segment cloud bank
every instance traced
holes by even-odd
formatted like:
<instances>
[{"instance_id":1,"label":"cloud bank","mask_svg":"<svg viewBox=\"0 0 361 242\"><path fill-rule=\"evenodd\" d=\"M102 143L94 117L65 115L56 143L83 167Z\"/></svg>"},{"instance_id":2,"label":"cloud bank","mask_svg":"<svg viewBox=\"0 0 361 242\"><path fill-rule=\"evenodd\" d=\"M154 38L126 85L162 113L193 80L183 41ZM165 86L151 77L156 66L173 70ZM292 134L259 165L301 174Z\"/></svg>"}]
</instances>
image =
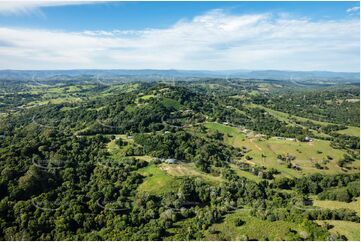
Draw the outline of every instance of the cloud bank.
<instances>
[{"instance_id":1,"label":"cloud bank","mask_svg":"<svg viewBox=\"0 0 361 242\"><path fill-rule=\"evenodd\" d=\"M61 1L55 0L46 0L41 1L27 0L9 0L7 1L1 1L0 8L0 15L7 15L5 16L14 15L29 15L34 14L39 15L44 15L41 11L42 6L43 7L52 7L70 5L88 4L91 3L83 0L81 1L65 0Z\"/></svg>"},{"instance_id":2,"label":"cloud bank","mask_svg":"<svg viewBox=\"0 0 361 242\"><path fill-rule=\"evenodd\" d=\"M159 29L99 31L68 32L39 29L32 29L12 28L0 25L0 65L2 69L67 69L90 68L119 68L140 69L144 68L165 69L173 68L178 69L206 69L211 70L234 69L275 69L349 71L359 71L359 26L359 19L354 19L331 21L313 21L309 19L292 18L285 15L260 14L240 15L234 15L228 14L221 10L213 10L203 15L197 16L190 20L181 20L169 28Z\"/></svg>"}]
</instances>

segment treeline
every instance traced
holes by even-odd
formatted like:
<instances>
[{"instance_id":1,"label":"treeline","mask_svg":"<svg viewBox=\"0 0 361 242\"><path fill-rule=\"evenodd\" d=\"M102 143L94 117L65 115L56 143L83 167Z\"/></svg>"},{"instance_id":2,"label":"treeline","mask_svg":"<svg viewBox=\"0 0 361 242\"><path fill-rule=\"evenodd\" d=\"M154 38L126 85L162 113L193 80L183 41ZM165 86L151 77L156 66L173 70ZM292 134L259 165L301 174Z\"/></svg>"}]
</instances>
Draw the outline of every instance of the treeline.
<instances>
[{"instance_id":1,"label":"treeline","mask_svg":"<svg viewBox=\"0 0 361 242\"><path fill-rule=\"evenodd\" d=\"M280 121L269 114L265 110L258 108L252 108L247 110L247 114L252 120L252 122L245 126L252 130L271 136L275 136L290 137L294 138L303 137L310 134L308 130L298 126L291 126L284 122Z\"/></svg>"},{"instance_id":2,"label":"treeline","mask_svg":"<svg viewBox=\"0 0 361 242\"><path fill-rule=\"evenodd\" d=\"M285 93L277 93L263 103L261 103L270 108L287 113L319 121L329 122L344 125L359 126L359 121L360 111L359 102L354 100L360 99L359 88L353 87L346 87L344 88L340 87L338 88L332 88L321 90L300 92L299 90L291 90Z\"/></svg>"},{"instance_id":3,"label":"treeline","mask_svg":"<svg viewBox=\"0 0 361 242\"><path fill-rule=\"evenodd\" d=\"M346 135L342 134L332 133L333 137L330 146L336 149L346 149L359 150L360 148L360 141L359 137Z\"/></svg>"},{"instance_id":4,"label":"treeline","mask_svg":"<svg viewBox=\"0 0 361 242\"><path fill-rule=\"evenodd\" d=\"M358 181L353 181L355 182L348 183L347 186L338 188L329 189L322 192L318 194L318 198L322 200L335 200L345 202L350 202L355 198L360 196L360 182Z\"/></svg>"},{"instance_id":5,"label":"treeline","mask_svg":"<svg viewBox=\"0 0 361 242\"><path fill-rule=\"evenodd\" d=\"M301 193L305 195L312 194L318 194L321 199L327 199L343 201L349 202L360 194L359 183L360 178L359 174L352 174L348 175L344 174L334 175L328 175L314 174L309 176L301 178L296 179L282 178L274 181L272 186L283 189L295 189Z\"/></svg>"}]
</instances>

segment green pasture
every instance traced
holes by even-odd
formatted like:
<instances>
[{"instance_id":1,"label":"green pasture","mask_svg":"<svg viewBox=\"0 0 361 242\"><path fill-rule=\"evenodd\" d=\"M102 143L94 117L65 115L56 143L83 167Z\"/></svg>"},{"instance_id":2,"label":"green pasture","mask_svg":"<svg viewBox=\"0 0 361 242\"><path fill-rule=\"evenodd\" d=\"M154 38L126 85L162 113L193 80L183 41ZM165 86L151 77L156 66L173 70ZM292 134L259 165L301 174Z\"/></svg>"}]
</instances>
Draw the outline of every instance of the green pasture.
<instances>
[{"instance_id":1,"label":"green pasture","mask_svg":"<svg viewBox=\"0 0 361 242\"><path fill-rule=\"evenodd\" d=\"M298 177L305 174L320 173L327 174L346 173L337 165L337 161L342 158L346 152L342 150L332 148L329 141L315 139L311 142L300 142L293 139L289 139L281 137L273 137L266 140L264 137L249 133L247 135L242 131L235 127L217 123L205 123L205 127L212 131L217 131L224 134L224 143L240 148L245 147L250 151L246 154L253 159L246 161L251 164L264 166L267 168L275 168L281 171L282 175L293 177ZM300 167L302 171L287 168L285 163L277 159L277 155L288 155L286 154L296 157L291 163ZM358 172L359 168L359 161L355 161L352 165L353 169L348 172ZM315 166L316 162L326 168L324 169L317 169ZM322 162L327 159L328 156L333 158L326 163Z\"/></svg>"},{"instance_id":2,"label":"green pasture","mask_svg":"<svg viewBox=\"0 0 361 242\"><path fill-rule=\"evenodd\" d=\"M205 240L282 240L286 239L288 234L290 230L294 230L298 232L302 232L302 228L300 225L290 222L282 221L278 221L270 222L272 221L263 220L250 216L248 210L238 210L231 214L226 215L223 222L217 224L213 224L208 230L205 235ZM235 221L240 218L244 223L243 225L237 226Z\"/></svg>"},{"instance_id":3,"label":"green pasture","mask_svg":"<svg viewBox=\"0 0 361 242\"><path fill-rule=\"evenodd\" d=\"M146 177L143 182L138 188L138 191L142 192L146 192L154 194L160 194L168 192L175 191L177 187L178 183L178 179L174 176L169 175L167 172L162 170L161 168L156 165L150 165L146 167L138 170L138 172L142 175Z\"/></svg>"}]
</instances>

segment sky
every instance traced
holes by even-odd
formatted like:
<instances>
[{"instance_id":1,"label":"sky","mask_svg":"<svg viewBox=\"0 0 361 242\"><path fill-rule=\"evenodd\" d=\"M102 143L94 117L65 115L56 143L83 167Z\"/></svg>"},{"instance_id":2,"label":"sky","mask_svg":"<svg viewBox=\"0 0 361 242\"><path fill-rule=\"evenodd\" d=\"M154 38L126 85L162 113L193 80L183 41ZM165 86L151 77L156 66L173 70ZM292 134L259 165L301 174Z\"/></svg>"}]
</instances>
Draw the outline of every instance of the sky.
<instances>
[{"instance_id":1,"label":"sky","mask_svg":"<svg viewBox=\"0 0 361 242\"><path fill-rule=\"evenodd\" d=\"M177 2L134 2L48 1L44 2L24 1L0 1L0 69L174 69L197 70L290 70L309 71L313 70L359 72L360 64L360 5L358 1L344 2Z\"/></svg>"}]
</instances>

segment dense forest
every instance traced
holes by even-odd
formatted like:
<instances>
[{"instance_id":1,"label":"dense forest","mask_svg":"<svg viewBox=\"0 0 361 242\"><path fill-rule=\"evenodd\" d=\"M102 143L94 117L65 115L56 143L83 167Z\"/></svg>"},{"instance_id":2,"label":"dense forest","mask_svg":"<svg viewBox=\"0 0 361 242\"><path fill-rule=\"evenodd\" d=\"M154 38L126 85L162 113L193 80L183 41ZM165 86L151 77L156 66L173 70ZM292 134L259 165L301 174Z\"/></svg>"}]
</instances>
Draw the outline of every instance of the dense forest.
<instances>
[{"instance_id":1,"label":"dense forest","mask_svg":"<svg viewBox=\"0 0 361 242\"><path fill-rule=\"evenodd\" d=\"M359 87L354 85L314 85L299 87L287 82L271 80L220 79L180 80L175 82L157 81L99 82L86 80L44 81L41 85L27 81L2 81L0 96L0 240L9 240L352 240L355 226L359 227L360 166L359 117ZM340 223L351 227L351 231L341 232ZM281 222L286 231L274 232ZM253 235L251 229L266 232ZM321 206L327 201L328 207Z\"/></svg>"}]
</instances>

